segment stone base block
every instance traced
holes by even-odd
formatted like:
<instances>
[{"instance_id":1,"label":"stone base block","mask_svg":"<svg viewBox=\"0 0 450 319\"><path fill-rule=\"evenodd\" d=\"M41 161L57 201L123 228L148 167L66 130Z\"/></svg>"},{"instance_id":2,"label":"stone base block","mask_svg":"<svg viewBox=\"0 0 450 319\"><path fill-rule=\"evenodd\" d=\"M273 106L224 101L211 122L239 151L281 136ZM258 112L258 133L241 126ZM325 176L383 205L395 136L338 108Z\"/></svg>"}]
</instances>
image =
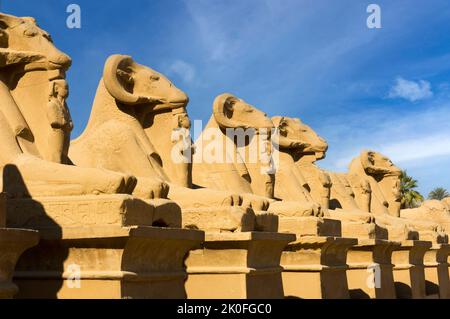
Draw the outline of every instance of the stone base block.
<instances>
[{"instance_id":1,"label":"stone base block","mask_svg":"<svg viewBox=\"0 0 450 319\"><path fill-rule=\"evenodd\" d=\"M308 236L341 237L342 233L341 222L337 220L329 219L325 218L309 217L280 217L279 222L279 232L285 232L294 233L300 236Z\"/></svg>"},{"instance_id":2,"label":"stone base block","mask_svg":"<svg viewBox=\"0 0 450 319\"><path fill-rule=\"evenodd\" d=\"M235 207L217 207L213 208L205 208L183 209L183 217L182 219L184 228L199 229L209 232L241 232L251 231L255 230L256 224L256 216L254 212L251 208Z\"/></svg>"},{"instance_id":3,"label":"stone base block","mask_svg":"<svg viewBox=\"0 0 450 319\"><path fill-rule=\"evenodd\" d=\"M424 257L426 252L432 245L432 243L427 241L403 241L400 247L392 252L392 261L394 265L394 280L397 298L402 299L422 299L426 298L424 263Z\"/></svg>"},{"instance_id":4,"label":"stone base block","mask_svg":"<svg viewBox=\"0 0 450 319\"><path fill-rule=\"evenodd\" d=\"M97 298L104 299L135 298L139 299L150 298L187 298L184 284L186 277L184 261L189 250L199 246L204 239L204 232L193 230L149 227L130 227L106 226L104 227L76 227L59 229L42 229L41 234L42 238L39 245L27 251L19 260L14 277L15 281L20 288L19 298L62 299L81 299Z\"/></svg>"},{"instance_id":5,"label":"stone base block","mask_svg":"<svg viewBox=\"0 0 450 319\"><path fill-rule=\"evenodd\" d=\"M374 223L346 222L342 221L342 233L341 237L349 238L376 239L387 239L388 237L387 230L384 228Z\"/></svg>"},{"instance_id":6,"label":"stone base block","mask_svg":"<svg viewBox=\"0 0 450 319\"><path fill-rule=\"evenodd\" d=\"M303 237L298 237L296 241L288 245L282 255L281 262L283 269L283 282L286 298L334 299L349 299L349 295L346 270L348 269L346 262L347 251L353 246L358 244L356 239L328 237L307 236Z\"/></svg>"},{"instance_id":7,"label":"stone base block","mask_svg":"<svg viewBox=\"0 0 450 319\"><path fill-rule=\"evenodd\" d=\"M427 241L440 244L442 243L443 244L448 242L448 235L444 233L435 231L431 231L423 230L425 231L420 230L419 232L418 230L419 235L419 239L422 241Z\"/></svg>"},{"instance_id":8,"label":"stone base block","mask_svg":"<svg viewBox=\"0 0 450 319\"><path fill-rule=\"evenodd\" d=\"M18 290L17 286L12 281L13 274L17 261L24 251L37 244L39 240L39 235L37 231L27 230L0 228L0 299L11 298L17 294Z\"/></svg>"},{"instance_id":9,"label":"stone base block","mask_svg":"<svg viewBox=\"0 0 450 319\"><path fill-rule=\"evenodd\" d=\"M381 299L395 299L396 297L393 274L393 265L391 261L392 252L400 247L400 242L396 242L384 240L364 240L358 239L358 245L349 249L347 256L347 262L349 266L347 273L350 297L354 299L370 299L374 298Z\"/></svg>"},{"instance_id":10,"label":"stone base block","mask_svg":"<svg viewBox=\"0 0 450 319\"><path fill-rule=\"evenodd\" d=\"M188 276L186 288L188 298L197 299L268 299L283 298L282 268L280 266L280 258L285 245L295 240L295 235L265 232L249 232L245 233L207 233L202 248L191 251L186 261Z\"/></svg>"},{"instance_id":11,"label":"stone base block","mask_svg":"<svg viewBox=\"0 0 450 319\"><path fill-rule=\"evenodd\" d=\"M177 204L171 201L162 199L145 201L127 195L118 194L114 195L103 195L52 197L48 197L28 199L7 199L7 223L9 227L39 229L43 228L86 227L99 225L112 226L161 226L177 228L181 226L181 210Z\"/></svg>"},{"instance_id":12,"label":"stone base block","mask_svg":"<svg viewBox=\"0 0 450 319\"><path fill-rule=\"evenodd\" d=\"M407 240L419 240L419 232L416 231L403 224L404 225L401 224L397 225L388 225L386 226L388 233L388 239L394 241L399 241L401 242Z\"/></svg>"}]
</instances>

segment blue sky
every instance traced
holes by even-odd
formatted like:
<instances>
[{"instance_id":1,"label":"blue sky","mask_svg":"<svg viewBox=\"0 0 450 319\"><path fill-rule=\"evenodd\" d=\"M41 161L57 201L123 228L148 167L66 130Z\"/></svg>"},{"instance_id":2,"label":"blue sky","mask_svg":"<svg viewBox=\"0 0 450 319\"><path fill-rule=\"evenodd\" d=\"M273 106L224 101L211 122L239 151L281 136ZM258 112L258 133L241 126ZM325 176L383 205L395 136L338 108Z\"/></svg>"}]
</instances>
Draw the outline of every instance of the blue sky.
<instances>
[{"instance_id":1,"label":"blue sky","mask_svg":"<svg viewBox=\"0 0 450 319\"><path fill-rule=\"evenodd\" d=\"M168 75L176 85L188 93L191 101L188 107L190 118L208 121L214 97L224 92L233 93L273 115L299 117L327 139L330 145L328 156L320 165L330 170L345 171L349 161L363 149L373 149L383 152L418 180L421 192L425 194L438 185L450 189L450 2L446 0L398 0L392 1L326 0L172 0L168 1L122 0L99 1L85 0L2 0L2 12L23 16L34 16L42 27L51 33L57 46L72 57L73 65L68 75L71 92L69 104L75 124L73 137L78 136L85 127L105 59L112 53L131 54L137 61ZM66 6L71 3L80 4L82 12L82 28L78 30L66 28ZM366 8L371 2L381 6L382 29L368 29Z\"/></svg>"}]
</instances>

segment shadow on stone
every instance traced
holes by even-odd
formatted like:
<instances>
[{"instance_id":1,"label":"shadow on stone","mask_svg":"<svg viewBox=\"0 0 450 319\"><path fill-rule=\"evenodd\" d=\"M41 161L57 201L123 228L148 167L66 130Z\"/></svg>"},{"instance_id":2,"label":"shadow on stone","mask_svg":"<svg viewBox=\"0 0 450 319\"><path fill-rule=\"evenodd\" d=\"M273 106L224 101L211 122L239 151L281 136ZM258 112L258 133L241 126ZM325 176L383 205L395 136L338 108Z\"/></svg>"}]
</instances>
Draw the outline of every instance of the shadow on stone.
<instances>
[{"instance_id":1,"label":"shadow on stone","mask_svg":"<svg viewBox=\"0 0 450 319\"><path fill-rule=\"evenodd\" d=\"M23 228L27 229L40 230L41 239L38 245L26 251L20 258L17 264L14 276L14 281L19 287L19 292L16 298L28 298L36 294L36 289L39 289L39 295L43 298L57 298L57 293L61 288L63 284L62 276L64 271L64 262L68 255L68 251L67 247L61 247L58 243L62 236L62 229L53 219L46 214L44 207L41 203L31 198L27 198L26 205L22 206L19 211L14 204L18 194L25 196L29 193L25 182L18 168L14 165L9 164L4 166L3 173L3 192L7 194L7 226L13 228ZM28 274L32 274L35 269L42 269L54 280L48 280L48 278L29 278ZM38 229L36 222L36 217L46 225L45 229ZM39 284L35 281L45 281L45 285ZM49 239L48 234L50 234L53 239ZM29 212L34 212L30 216Z\"/></svg>"},{"instance_id":2,"label":"shadow on stone","mask_svg":"<svg viewBox=\"0 0 450 319\"><path fill-rule=\"evenodd\" d=\"M352 299L371 299L371 297L365 292L361 289L351 289L349 292L351 300Z\"/></svg>"},{"instance_id":3,"label":"shadow on stone","mask_svg":"<svg viewBox=\"0 0 450 319\"><path fill-rule=\"evenodd\" d=\"M411 299L412 297L412 291L410 286L406 284L399 282L395 282L396 295L398 299Z\"/></svg>"},{"instance_id":4,"label":"shadow on stone","mask_svg":"<svg viewBox=\"0 0 450 319\"><path fill-rule=\"evenodd\" d=\"M426 280L425 285L426 290L426 294L427 296L432 295L439 295L440 290L438 285L430 281Z\"/></svg>"}]
</instances>

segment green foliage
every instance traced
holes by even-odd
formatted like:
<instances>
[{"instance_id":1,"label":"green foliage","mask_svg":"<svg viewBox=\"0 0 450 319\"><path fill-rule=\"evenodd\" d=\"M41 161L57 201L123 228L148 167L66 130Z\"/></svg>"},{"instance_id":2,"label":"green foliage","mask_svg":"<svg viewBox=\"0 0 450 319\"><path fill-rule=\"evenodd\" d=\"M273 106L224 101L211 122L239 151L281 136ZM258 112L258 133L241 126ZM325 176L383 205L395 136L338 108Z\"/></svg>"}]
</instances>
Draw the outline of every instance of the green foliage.
<instances>
[{"instance_id":1,"label":"green foliage","mask_svg":"<svg viewBox=\"0 0 450 319\"><path fill-rule=\"evenodd\" d=\"M430 192L428 196L428 199L433 200L441 200L447 197L450 197L450 195L446 189L441 187L437 187Z\"/></svg>"},{"instance_id":2,"label":"green foliage","mask_svg":"<svg viewBox=\"0 0 450 319\"><path fill-rule=\"evenodd\" d=\"M406 170L401 172L400 180L401 179L400 191L401 191L401 209L410 208L414 208L419 206L424 199L422 195L416 190L415 190L418 186L418 182L407 174Z\"/></svg>"}]
</instances>

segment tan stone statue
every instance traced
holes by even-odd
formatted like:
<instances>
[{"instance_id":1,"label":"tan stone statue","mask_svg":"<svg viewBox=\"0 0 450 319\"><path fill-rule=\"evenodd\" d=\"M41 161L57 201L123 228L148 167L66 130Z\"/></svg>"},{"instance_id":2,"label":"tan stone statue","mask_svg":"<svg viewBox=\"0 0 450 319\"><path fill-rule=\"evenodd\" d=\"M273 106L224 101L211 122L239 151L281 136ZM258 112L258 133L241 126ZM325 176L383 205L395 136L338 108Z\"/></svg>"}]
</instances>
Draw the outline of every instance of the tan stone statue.
<instances>
[{"instance_id":1,"label":"tan stone statue","mask_svg":"<svg viewBox=\"0 0 450 319\"><path fill-rule=\"evenodd\" d=\"M131 196L137 182L136 178L128 174L97 168L85 168L73 165L68 158L68 145L73 124L65 100L69 94L64 75L71 63L70 58L55 47L49 34L38 27L34 19L14 17L0 13L0 140L2 147L0 162L2 169L2 187L7 196L7 227L37 229L43 239L39 244L23 255L17 264L14 281L19 287L19 297L64 298L186 297L184 285L186 274L184 262L189 250L197 246L205 238L202 231L181 229L181 211L177 205L169 201L144 202ZM0 267L0 287L4 284L3 279L11 280L15 262L25 247L25 237L9 229L5 232L0 231L0 251L5 243L13 254L6 258L3 252ZM71 265L79 265L81 289L71 289L66 286ZM165 191L163 183L158 183L161 193ZM8 262L6 270L2 262Z\"/></svg>"},{"instance_id":2,"label":"tan stone statue","mask_svg":"<svg viewBox=\"0 0 450 319\"><path fill-rule=\"evenodd\" d=\"M310 128L299 120L279 117L274 117L274 121L280 130L280 164L277 172L275 192L279 192L278 197L300 194L303 190L291 191L295 184L289 181L305 171L306 178L300 178L298 184L304 184L303 180L307 179L306 187L321 202L324 209L329 207L328 212L332 218L337 218L343 221L342 225L344 234L358 238L358 245L349 249L346 262L349 266L347 273L349 287L352 291L351 295L357 295L362 291L372 297L391 298L396 295L393 276L395 272L395 281L409 284L414 290L413 295L422 296L425 292L417 287L424 282L422 270L425 251L430 247L431 243L422 241L409 240L418 238L417 232L410 226L410 222L398 217L391 217L387 212L382 215L375 214L377 227L380 231L373 234L357 231L357 227L344 220L357 220L365 215L369 214L371 202L372 188L367 177L361 176L354 173L349 174L325 172L315 165L316 160L323 158L327 149L327 144ZM379 264L380 270L379 274L382 282L381 289L368 289L365 284L367 279L367 273L360 267L369 267L374 263ZM420 236L425 238L438 239L439 234L431 231L426 232L421 231ZM440 255L446 252L444 245L436 245L433 252ZM411 263L411 269L404 270L404 265ZM399 266L392 268L392 261ZM429 266L437 264L436 259ZM294 173L294 167L300 172ZM397 202L395 197L391 202ZM392 194L396 194L391 187ZM346 228L350 229L345 233Z\"/></svg>"},{"instance_id":3,"label":"tan stone statue","mask_svg":"<svg viewBox=\"0 0 450 319\"><path fill-rule=\"evenodd\" d=\"M369 182L365 177L352 173L347 174L327 172L319 168L315 163L325 157L328 146L325 140L299 119L293 119L286 117L274 117L273 119L280 131L280 166L278 173L276 191L284 193L277 196L295 196L300 191L294 191L292 195L287 192L292 192L292 187L285 187L285 180L292 179L292 176L303 176L300 180L304 180L313 200L320 203L327 216L338 219L356 222L370 220L368 208L372 200L372 190ZM401 239L414 238L415 231L403 223L392 224L372 215L373 220L377 219L376 223L381 232L386 228L390 238ZM291 167L291 171L296 168L299 172L295 174L290 173L284 174L285 167Z\"/></svg>"},{"instance_id":4,"label":"tan stone statue","mask_svg":"<svg viewBox=\"0 0 450 319\"><path fill-rule=\"evenodd\" d=\"M388 224L392 224L405 223L417 230L424 241L425 239L445 241L446 236L443 232L442 227L437 223L427 219L422 220L406 218L400 218L400 174L401 170L397 167L385 156L379 153L372 151L363 151L358 158L353 159L349 167L350 174L355 174L360 176L365 179L370 183L372 196L371 201L371 212L375 214L379 219Z\"/></svg>"},{"instance_id":5,"label":"tan stone statue","mask_svg":"<svg viewBox=\"0 0 450 319\"><path fill-rule=\"evenodd\" d=\"M345 174L327 173L314 164L317 159L323 158L328 147L327 143L299 119L278 116L271 118L279 131L279 154L275 157L279 159L275 179L275 194L276 198L314 202L319 202L326 217L342 221L343 236L359 236L363 238L381 236L381 233L375 234L377 228L382 233L385 226L381 224L370 226L363 224L370 224L375 222L374 216L359 209L354 199L354 194L347 179ZM304 171L307 177L303 176Z\"/></svg>"},{"instance_id":6,"label":"tan stone statue","mask_svg":"<svg viewBox=\"0 0 450 319\"><path fill-rule=\"evenodd\" d=\"M274 127L270 118L260 110L231 94L226 93L218 96L215 100L213 106L213 113L207 125L195 144L196 148L196 153L194 157L193 180L195 184L221 190L236 191L243 196L244 201L257 210L266 210L269 202L269 210L281 216L287 217L322 216L320 205L306 200L302 201L283 201L275 200L275 177L271 160L271 135Z\"/></svg>"},{"instance_id":7,"label":"tan stone statue","mask_svg":"<svg viewBox=\"0 0 450 319\"><path fill-rule=\"evenodd\" d=\"M186 109L188 98L186 94L177 88L163 75L148 67L138 64L130 56L112 55L105 64L103 77L100 81L87 128L80 137L71 143L69 154L71 160L78 165L89 167L100 167L135 175L138 181L134 195L147 200L155 184L164 183L168 191L157 195L173 200L181 206L183 227L205 230L205 241L195 250L191 252L185 262L189 276L186 285L188 296L196 298L233 296L237 297L282 296L281 269L278 265L281 253L286 244L296 238L293 234L277 234L278 218L270 213L255 213L248 205L243 207L241 195L234 195L237 189L226 191L209 189L192 183L192 158L194 151L189 130L191 125ZM275 283L274 287L267 291L261 289L261 280L267 280ZM269 251L263 261L259 259L261 246ZM248 271L257 274L258 280L248 279Z\"/></svg>"},{"instance_id":8,"label":"tan stone statue","mask_svg":"<svg viewBox=\"0 0 450 319\"><path fill-rule=\"evenodd\" d=\"M442 226L444 231L448 234L450 231L450 211L449 200L448 198L441 201L437 200L426 200L422 203L420 207L411 209L402 209L400 212L401 217L409 219L424 220L431 221L437 223Z\"/></svg>"},{"instance_id":9,"label":"tan stone statue","mask_svg":"<svg viewBox=\"0 0 450 319\"><path fill-rule=\"evenodd\" d=\"M400 210L400 170L386 156L367 150L352 161L348 173L334 173L320 169L316 162L324 158L328 147L327 142L299 119L284 117L268 118L265 113L232 94L222 94L214 100L212 118L194 145L190 138L191 123L187 111L188 97L165 76L125 55L113 55L106 61L87 127L81 136L70 143L73 124L67 102L69 88L64 76L71 63L70 58L55 47L49 34L37 26L33 18L20 18L0 13L0 166L2 170L0 201L0 298L10 298L18 291L18 298L277 298L287 297L342 298L367 294L372 298L404 297L402 289L395 289L394 282L409 286L413 298L425 298L430 283L440 285L440 297L450 296L448 269L449 245L443 243L450 228L450 199L426 201L417 209ZM368 269L374 264L380 268L381 288L368 288ZM74 270L81 283L79 288L70 287ZM379 239L377 229L387 230L390 240ZM416 228L422 239L433 241L408 240Z\"/></svg>"},{"instance_id":10,"label":"tan stone statue","mask_svg":"<svg viewBox=\"0 0 450 319\"><path fill-rule=\"evenodd\" d=\"M104 70L104 75L99 84L94 102L90 119L86 128L82 135L71 143L70 152L70 159L79 166L90 167L107 168L117 172L130 171L130 166L134 168L135 174L141 176L133 193L143 198L165 198L170 188L165 182L166 176L159 163L161 160L154 147L143 131L141 122L145 116L146 110L139 106L151 102L156 103L157 99L147 95L147 91L159 82L167 85L160 90L180 96L173 96L182 103L186 103L187 98L183 92L171 87L169 82L159 81L161 75L132 61L130 57L116 55L107 60ZM145 170L151 170L150 175ZM171 104L170 99L166 103Z\"/></svg>"},{"instance_id":11,"label":"tan stone statue","mask_svg":"<svg viewBox=\"0 0 450 319\"><path fill-rule=\"evenodd\" d=\"M240 207L242 200L240 196L230 192L217 191L204 188L193 189L191 173L193 151L189 130L191 124L185 108L189 100L186 94L177 88L163 75L145 66L136 63L131 57L122 55L112 55L105 64L103 77L100 81L88 125L82 135L71 143L70 158L78 166L102 168L137 176L138 182L133 194L143 199L154 198L168 198L175 201L183 208L184 216L183 220L186 226L209 227L225 230L235 230L255 218L253 212ZM212 213L226 215L225 219L210 218Z\"/></svg>"},{"instance_id":12,"label":"tan stone statue","mask_svg":"<svg viewBox=\"0 0 450 319\"><path fill-rule=\"evenodd\" d=\"M366 212L370 212L370 208L372 195L372 190L370 184L368 180L355 174L345 174L345 178L346 178L353 192L356 203L358 207L362 210Z\"/></svg>"},{"instance_id":13,"label":"tan stone statue","mask_svg":"<svg viewBox=\"0 0 450 319\"><path fill-rule=\"evenodd\" d=\"M371 186L372 192L371 211L377 213L385 213L386 209L393 216L399 217L400 203L400 192L399 177L401 172L387 157L375 152L367 151L362 153L359 158L354 159L350 165L349 172L356 175L363 176L360 171L364 170L366 176L365 177L369 182Z\"/></svg>"},{"instance_id":14,"label":"tan stone statue","mask_svg":"<svg viewBox=\"0 0 450 319\"><path fill-rule=\"evenodd\" d=\"M354 200L354 194L345 175L330 172L326 172L318 167L315 162L325 157L328 145L324 139L319 136L307 125L297 118L293 118L277 116L272 118L273 122L279 131L279 158L280 162L277 168L276 184L275 189L276 197L293 199L299 196L299 193L310 193L310 199L319 203L327 216L330 214L329 209L333 210L331 214L335 215L335 211L344 209L349 214L345 214L349 220L362 221L374 219L369 214L360 210ZM303 192L299 189L288 186L295 178L303 187ZM344 217L342 213L340 217Z\"/></svg>"},{"instance_id":15,"label":"tan stone statue","mask_svg":"<svg viewBox=\"0 0 450 319\"><path fill-rule=\"evenodd\" d=\"M274 128L272 121L265 113L241 99L231 94L225 93L215 98L213 105L213 113L207 125L194 144L196 150L193 167L193 180L195 184L216 189L237 191L243 198L245 203L257 211L264 210L279 216L279 231L295 233L298 239L289 245L282 254L281 263L284 269L283 276L283 288L287 296L345 298L348 294L345 260L348 248L358 243L355 239L339 238L342 234L340 221L324 218L320 205L312 200L307 200L310 196L306 190L297 195L291 200L282 201L277 196L277 187L274 167L276 163L273 138ZM293 180L293 184L299 184L301 188L304 183ZM305 280L309 281L311 285L304 285ZM287 190L291 184L286 186Z\"/></svg>"},{"instance_id":16,"label":"tan stone statue","mask_svg":"<svg viewBox=\"0 0 450 319\"><path fill-rule=\"evenodd\" d=\"M70 142L70 133L73 128L73 123L67 106L65 101L68 96L68 84L63 80L56 80L50 83L50 91L49 100L47 106L47 118L52 128L52 129L49 133L48 144L52 147L47 148L52 151L46 156L49 161L60 163L68 164L69 162L67 158L68 150Z\"/></svg>"},{"instance_id":17,"label":"tan stone statue","mask_svg":"<svg viewBox=\"0 0 450 319\"><path fill-rule=\"evenodd\" d=\"M13 197L97 194L106 193L131 193L136 182L133 177L100 169L82 168L71 165L62 165L67 155L67 145L72 124L65 102L68 92L64 78L66 69L71 65L71 59L54 46L48 33L39 28L33 18L20 18L0 13L0 32L2 44L0 51L0 99L2 103L0 110L0 139L2 147L0 158L0 164L3 168L3 190ZM27 184L22 186L17 180L18 172Z\"/></svg>"}]
</instances>

